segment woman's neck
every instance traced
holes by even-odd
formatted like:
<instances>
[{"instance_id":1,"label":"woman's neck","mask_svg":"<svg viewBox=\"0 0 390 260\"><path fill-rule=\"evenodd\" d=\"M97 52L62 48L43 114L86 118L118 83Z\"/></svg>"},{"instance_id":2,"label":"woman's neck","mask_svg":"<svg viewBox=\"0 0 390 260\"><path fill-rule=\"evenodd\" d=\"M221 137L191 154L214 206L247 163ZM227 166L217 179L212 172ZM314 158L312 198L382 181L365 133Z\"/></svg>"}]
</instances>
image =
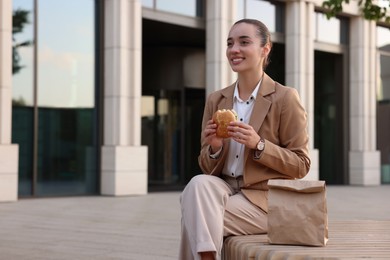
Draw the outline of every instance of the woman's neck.
<instances>
[{"instance_id":1,"label":"woman's neck","mask_svg":"<svg viewBox=\"0 0 390 260\"><path fill-rule=\"evenodd\" d=\"M250 96L256 87L263 75L263 71L259 71L261 72L252 73L252 75L238 75L238 85L239 95L242 100L247 100Z\"/></svg>"}]
</instances>

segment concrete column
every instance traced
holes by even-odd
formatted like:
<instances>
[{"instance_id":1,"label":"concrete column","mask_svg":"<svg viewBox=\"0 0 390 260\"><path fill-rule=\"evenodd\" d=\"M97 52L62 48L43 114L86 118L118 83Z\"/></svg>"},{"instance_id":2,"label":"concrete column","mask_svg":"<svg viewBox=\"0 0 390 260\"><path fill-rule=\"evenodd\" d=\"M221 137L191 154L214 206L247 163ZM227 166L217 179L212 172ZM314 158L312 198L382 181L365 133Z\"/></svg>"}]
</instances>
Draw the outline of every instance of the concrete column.
<instances>
[{"instance_id":1,"label":"concrete column","mask_svg":"<svg viewBox=\"0 0 390 260\"><path fill-rule=\"evenodd\" d=\"M206 3L206 95L223 88L233 83L236 79L235 73L231 69L226 57L226 42L230 28L235 21L236 17L236 0L207 0Z\"/></svg>"},{"instance_id":2,"label":"concrete column","mask_svg":"<svg viewBox=\"0 0 390 260\"><path fill-rule=\"evenodd\" d=\"M296 88L300 95L302 103L307 111L308 121L308 132L310 137L309 144L311 162L311 168L309 173L304 179L319 180L319 156L318 149L314 149L314 63L314 39L312 26L313 22L314 5L312 2L298 1L287 1L286 6L286 85Z\"/></svg>"},{"instance_id":3,"label":"concrete column","mask_svg":"<svg viewBox=\"0 0 390 260\"><path fill-rule=\"evenodd\" d=\"M105 59L104 70L104 142L102 149L101 193L105 195L122 195L147 194L147 146L141 146L141 81L142 11L141 0L105 0L105 24L104 55Z\"/></svg>"},{"instance_id":4,"label":"concrete column","mask_svg":"<svg viewBox=\"0 0 390 260\"><path fill-rule=\"evenodd\" d=\"M0 202L9 201L16 201L18 192L18 145L11 144L12 114L12 44L12 0L1 0L0 3Z\"/></svg>"},{"instance_id":5,"label":"concrete column","mask_svg":"<svg viewBox=\"0 0 390 260\"><path fill-rule=\"evenodd\" d=\"M380 185L380 152L376 150L376 118L375 71L376 45L375 41L376 37L376 27L375 22L368 21L360 17L351 18L350 29L350 134L349 171L350 184L363 185Z\"/></svg>"}]
</instances>

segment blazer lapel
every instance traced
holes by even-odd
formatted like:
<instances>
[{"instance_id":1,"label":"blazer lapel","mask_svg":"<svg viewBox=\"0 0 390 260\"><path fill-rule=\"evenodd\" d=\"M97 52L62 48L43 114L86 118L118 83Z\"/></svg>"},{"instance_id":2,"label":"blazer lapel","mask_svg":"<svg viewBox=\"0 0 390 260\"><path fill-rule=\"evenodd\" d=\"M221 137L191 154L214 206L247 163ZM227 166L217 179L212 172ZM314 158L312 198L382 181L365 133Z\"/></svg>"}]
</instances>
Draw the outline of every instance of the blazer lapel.
<instances>
[{"instance_id":1,"label":"blazer lapel","mask_svg":"<svg viewBox=\"0 0 390 260\"><path fill-rule=\"evenodd\" d=\"M275 83L268 75L264 73L263 80L259 91L257 95L255 105L254 105L249 124L253 127L256 132L258 132L269 110L272 103L271 101L265 98L265 96L269 95L275 91Z\"/></svg>"},{"instance_id":2,"label":"blazer lapel","mask_svg":"<svg viewBox=\"0 0 390 260\"><path fill-rule=\"evenodd\" d=\"M271 106L272 102L264 97L268 95L275 91L275 83L265 72L263 78L260 88L260 89L257 95L255 104L253 108L249 123L254 129L257 133L259 130ZM244 157L245 159L245 164L248 157L249 149L245 149Z\"/></svg>"},{"instance_id":3,"label":"blazer lapel","mask_svg":"<svg viewBox=\"0 0 390 260\"><path fill-rule=\"evenodd\" d=\"M221 93L224 98L218 104L218 109L233 109L233 102L234 90L236 82L228 87L224 89L223 89Z\"/></svg>"}]
</instances>

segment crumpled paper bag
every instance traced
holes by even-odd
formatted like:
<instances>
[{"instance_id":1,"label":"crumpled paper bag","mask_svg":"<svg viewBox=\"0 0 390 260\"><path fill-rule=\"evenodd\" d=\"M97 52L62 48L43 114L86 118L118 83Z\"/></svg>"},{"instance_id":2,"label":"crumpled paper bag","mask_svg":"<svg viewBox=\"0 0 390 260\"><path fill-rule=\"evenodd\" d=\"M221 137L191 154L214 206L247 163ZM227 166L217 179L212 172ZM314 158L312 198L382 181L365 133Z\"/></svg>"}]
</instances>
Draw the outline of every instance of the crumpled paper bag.
<instances>
[{"instance_id":1,"label":"crumpled paper bag","mask_svg":"<svg viewBox=\"0 0 390 260\"><path fill-rule=\"evenodd\" d=\"M328 240L328 219L327 212L326 189L325 181L289 180L268 180L269 189L268 206L268 237L271 244L301 245L316 246L325 246Z\"/></svg>"}]
</instances>

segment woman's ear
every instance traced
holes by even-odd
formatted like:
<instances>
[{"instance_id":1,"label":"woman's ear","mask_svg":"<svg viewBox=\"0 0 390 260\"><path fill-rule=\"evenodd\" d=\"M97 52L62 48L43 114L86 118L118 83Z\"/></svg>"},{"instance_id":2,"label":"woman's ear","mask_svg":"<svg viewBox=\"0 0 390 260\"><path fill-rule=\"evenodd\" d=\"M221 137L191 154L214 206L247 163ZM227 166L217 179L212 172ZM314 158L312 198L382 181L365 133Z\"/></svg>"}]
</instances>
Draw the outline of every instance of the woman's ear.
<instances>
[{"instance_id":1,"label":"woman's ear","mask_svg":"<svg viewBox=\"0 0 390 260\"><path fill-rule=\"evenodd\" d=\"M263 57L267 57L269 54L271 50L271 47L269 43L268 43L263 47L262 48L262 53Z\"/></svg>"}]
</instances>

